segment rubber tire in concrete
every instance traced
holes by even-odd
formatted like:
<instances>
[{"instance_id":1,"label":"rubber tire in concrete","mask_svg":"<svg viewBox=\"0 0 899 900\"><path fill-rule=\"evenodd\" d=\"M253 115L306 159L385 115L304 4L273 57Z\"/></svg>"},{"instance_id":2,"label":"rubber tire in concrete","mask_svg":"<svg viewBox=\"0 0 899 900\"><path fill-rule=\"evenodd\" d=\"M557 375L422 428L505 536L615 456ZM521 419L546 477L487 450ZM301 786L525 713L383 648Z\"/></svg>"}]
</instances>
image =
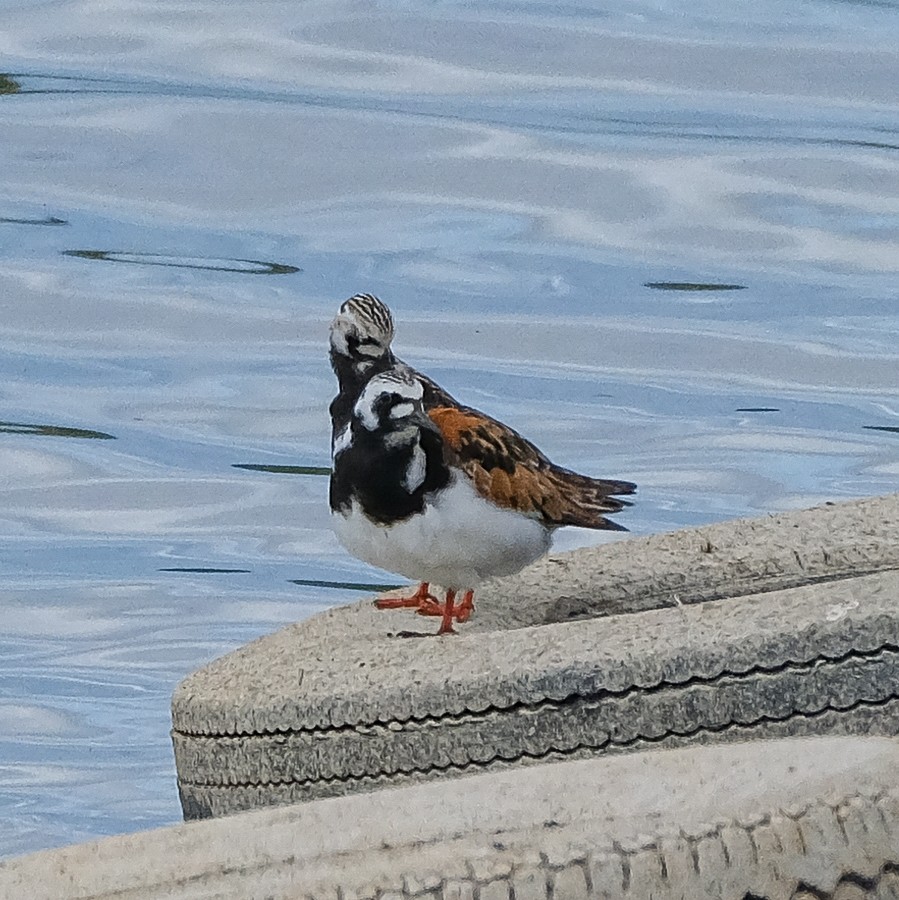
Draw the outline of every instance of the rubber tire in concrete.
<instances>
[{"instance_id":1,"label":"rubber tire in concrete","mask_svg":"<svg viewBox=\"0 0 899 900\"><path fill-rule=\"evenodd\" d=\"M744 520L645 538L548 559L525 573L487 589L472 625L456 638L403 639L396 630L415 618L405 613L379 613L366 604L337 609L255 642L191 675L177 688L173 703L173 735L184 816L197 818L511 766L686 744L826 733L896 735L899 722L899 494L755 520Z\"/></svg>"},{"instance_id":2,"label":"rubber tire in concrete","mask_svg":"<svg viewBox=\"0 0 899 900\"><path fill-rule=\"evenodd\" d=\"M550 900L884 900L899 897L899 743L888 739L818 738L685 748L539 766L248 813L105 840L0 863L0 896L35 900L326 900Z\"/></svg>"}]
</instances>

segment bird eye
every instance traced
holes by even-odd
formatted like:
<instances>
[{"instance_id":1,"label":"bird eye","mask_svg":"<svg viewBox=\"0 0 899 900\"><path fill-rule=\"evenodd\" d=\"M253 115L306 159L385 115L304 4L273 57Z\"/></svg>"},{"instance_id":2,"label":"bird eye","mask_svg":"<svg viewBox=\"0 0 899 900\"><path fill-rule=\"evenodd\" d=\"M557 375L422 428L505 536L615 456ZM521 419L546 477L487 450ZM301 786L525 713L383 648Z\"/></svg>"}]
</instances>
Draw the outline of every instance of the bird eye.
<instances>
[{"instance_id":1,"label":"bird eye","mask_svg":"<svg viewBox=\"0 0 899 900\"><path fill-rule=\"evenodd\" d=\"M375 358L383 356L385 352L385 347L378 339L369 335L362 337L357 337L354 343L353 350L360 355Z\"/></svg>"}]
</instances>

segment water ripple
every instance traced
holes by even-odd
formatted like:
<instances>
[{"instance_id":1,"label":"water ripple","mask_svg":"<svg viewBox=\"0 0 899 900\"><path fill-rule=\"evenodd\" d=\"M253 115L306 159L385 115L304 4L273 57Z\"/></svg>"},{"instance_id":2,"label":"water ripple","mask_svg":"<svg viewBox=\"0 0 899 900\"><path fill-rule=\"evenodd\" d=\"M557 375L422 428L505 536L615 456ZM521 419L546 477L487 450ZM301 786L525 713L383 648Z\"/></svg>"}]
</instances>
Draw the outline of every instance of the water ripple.
<instances>
[{"instance_id":1,"label":"water ripple","mask_svg":"<svg viewBox=\"0 0 899 900\"><path fill-rule=\"evenodd\" d=\"M63 250L62 255L92 260L139 265L195 269L257 275L280 275L297 273L303 271L298 267L287 264L248 259L229 259L209 257L193 257L156 253L90 250Z\"/></svg>"},{"instance_id":2,"label":"water ripple","mask_svg":"<svg viewBox=\"0 0 899 900\"><path fill-rule=\"evenodd\" d=\"M12 422L0 421L0 433L7 433L37 436L45 436L81 439L108 440L115 440L115 436L107 433L86 429L55 425Z\"/></svg>"}]
</instances>

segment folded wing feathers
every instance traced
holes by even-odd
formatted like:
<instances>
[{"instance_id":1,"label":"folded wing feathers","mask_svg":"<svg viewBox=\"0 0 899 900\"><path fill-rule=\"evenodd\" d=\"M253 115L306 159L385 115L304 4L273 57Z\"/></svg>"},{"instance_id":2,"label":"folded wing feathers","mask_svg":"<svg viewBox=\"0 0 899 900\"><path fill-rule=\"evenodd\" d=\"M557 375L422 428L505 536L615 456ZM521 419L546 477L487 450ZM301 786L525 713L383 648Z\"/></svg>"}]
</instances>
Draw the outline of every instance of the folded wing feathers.
<instances>
[{"instance_id":1,"label":"folded wing feathers","mask_svg":"<svg viewBox=\"0 0 899 900\"><path fill-rule=\"evenodd\" d=\"M474 409L447 404L430 407L429 415L442 434L447 448L455 463L467 473L480 493L502 507L516 510L543 521L549 527L572 525L596 529L627 530L607 518L603 515L620 511L631 503L612 495L633 493L637 486L629 482L594 479L555 465L531 443L509 427Z\"/></svg>"},{"instance_id":2,"label":"folded wing feathers","mask_svg":"<svg viewBox=\"0 0 899 900\"><path fill-rule=\"evenodd\" d=\"M595 529L627 531L623 526L606 518L604 514L619 512L632 503L615 495L635 493L636 484L623 481L596 479L553 466L552 470L547 473L557 492L561 502L558 514L551 518L551 525L571 525Z\"/></svg>"}]
</instances>

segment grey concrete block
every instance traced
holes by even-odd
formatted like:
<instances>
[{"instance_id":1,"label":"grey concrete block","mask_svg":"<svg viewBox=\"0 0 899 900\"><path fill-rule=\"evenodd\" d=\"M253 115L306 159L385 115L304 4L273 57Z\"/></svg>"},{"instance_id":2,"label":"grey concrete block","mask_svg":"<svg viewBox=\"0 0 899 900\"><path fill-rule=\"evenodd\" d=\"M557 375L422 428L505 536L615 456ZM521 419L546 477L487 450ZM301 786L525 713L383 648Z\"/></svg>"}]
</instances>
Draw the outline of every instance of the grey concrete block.
<instances>
[{"instance_id":1,"label":"grey concrete block","mask_svg":"<svg viewBox=\"0 0 899 900\"><path fill-rule=\"evenodd\" d=\"M460 881L452 880L445 883L443 895L443 900L475 900L475 884L470 881Z\"/></svg>"},{"instance_id":2,"label":"grey concrete block","mask_svg":"<svg viewBox=\"0 0 899 900\"><path fill-rule=\"evenodd\" d=\"M511 892L511 886L509 881L505 879L498 879L483 883L479 886L478 893L478 900L513 900Z\"/></svg>"},{"instance_id":3,"label":"grey concrete block","mask_svg":"<svg viewBox=\"0 0 899 900\"><path fill-rule=\"evenodd\" d=\"M589 890L585 870L581 865L573 864L553 873L551 880L551 892L548 896L555 898L566 898L566 900L589 900Z\"/></svg>"},{"instance_id":4,"label":"grey concrete block","mask_svg":"<svg viewBox=\"0 0 899 900\"><path fill-rule=\"evenodd\" d=\"M548 874L545 869L537 868L527 868L519 871L514 875L511 881L512 890L515 900L545 900L549 893Z\"/></svg>"}]
</instances>

